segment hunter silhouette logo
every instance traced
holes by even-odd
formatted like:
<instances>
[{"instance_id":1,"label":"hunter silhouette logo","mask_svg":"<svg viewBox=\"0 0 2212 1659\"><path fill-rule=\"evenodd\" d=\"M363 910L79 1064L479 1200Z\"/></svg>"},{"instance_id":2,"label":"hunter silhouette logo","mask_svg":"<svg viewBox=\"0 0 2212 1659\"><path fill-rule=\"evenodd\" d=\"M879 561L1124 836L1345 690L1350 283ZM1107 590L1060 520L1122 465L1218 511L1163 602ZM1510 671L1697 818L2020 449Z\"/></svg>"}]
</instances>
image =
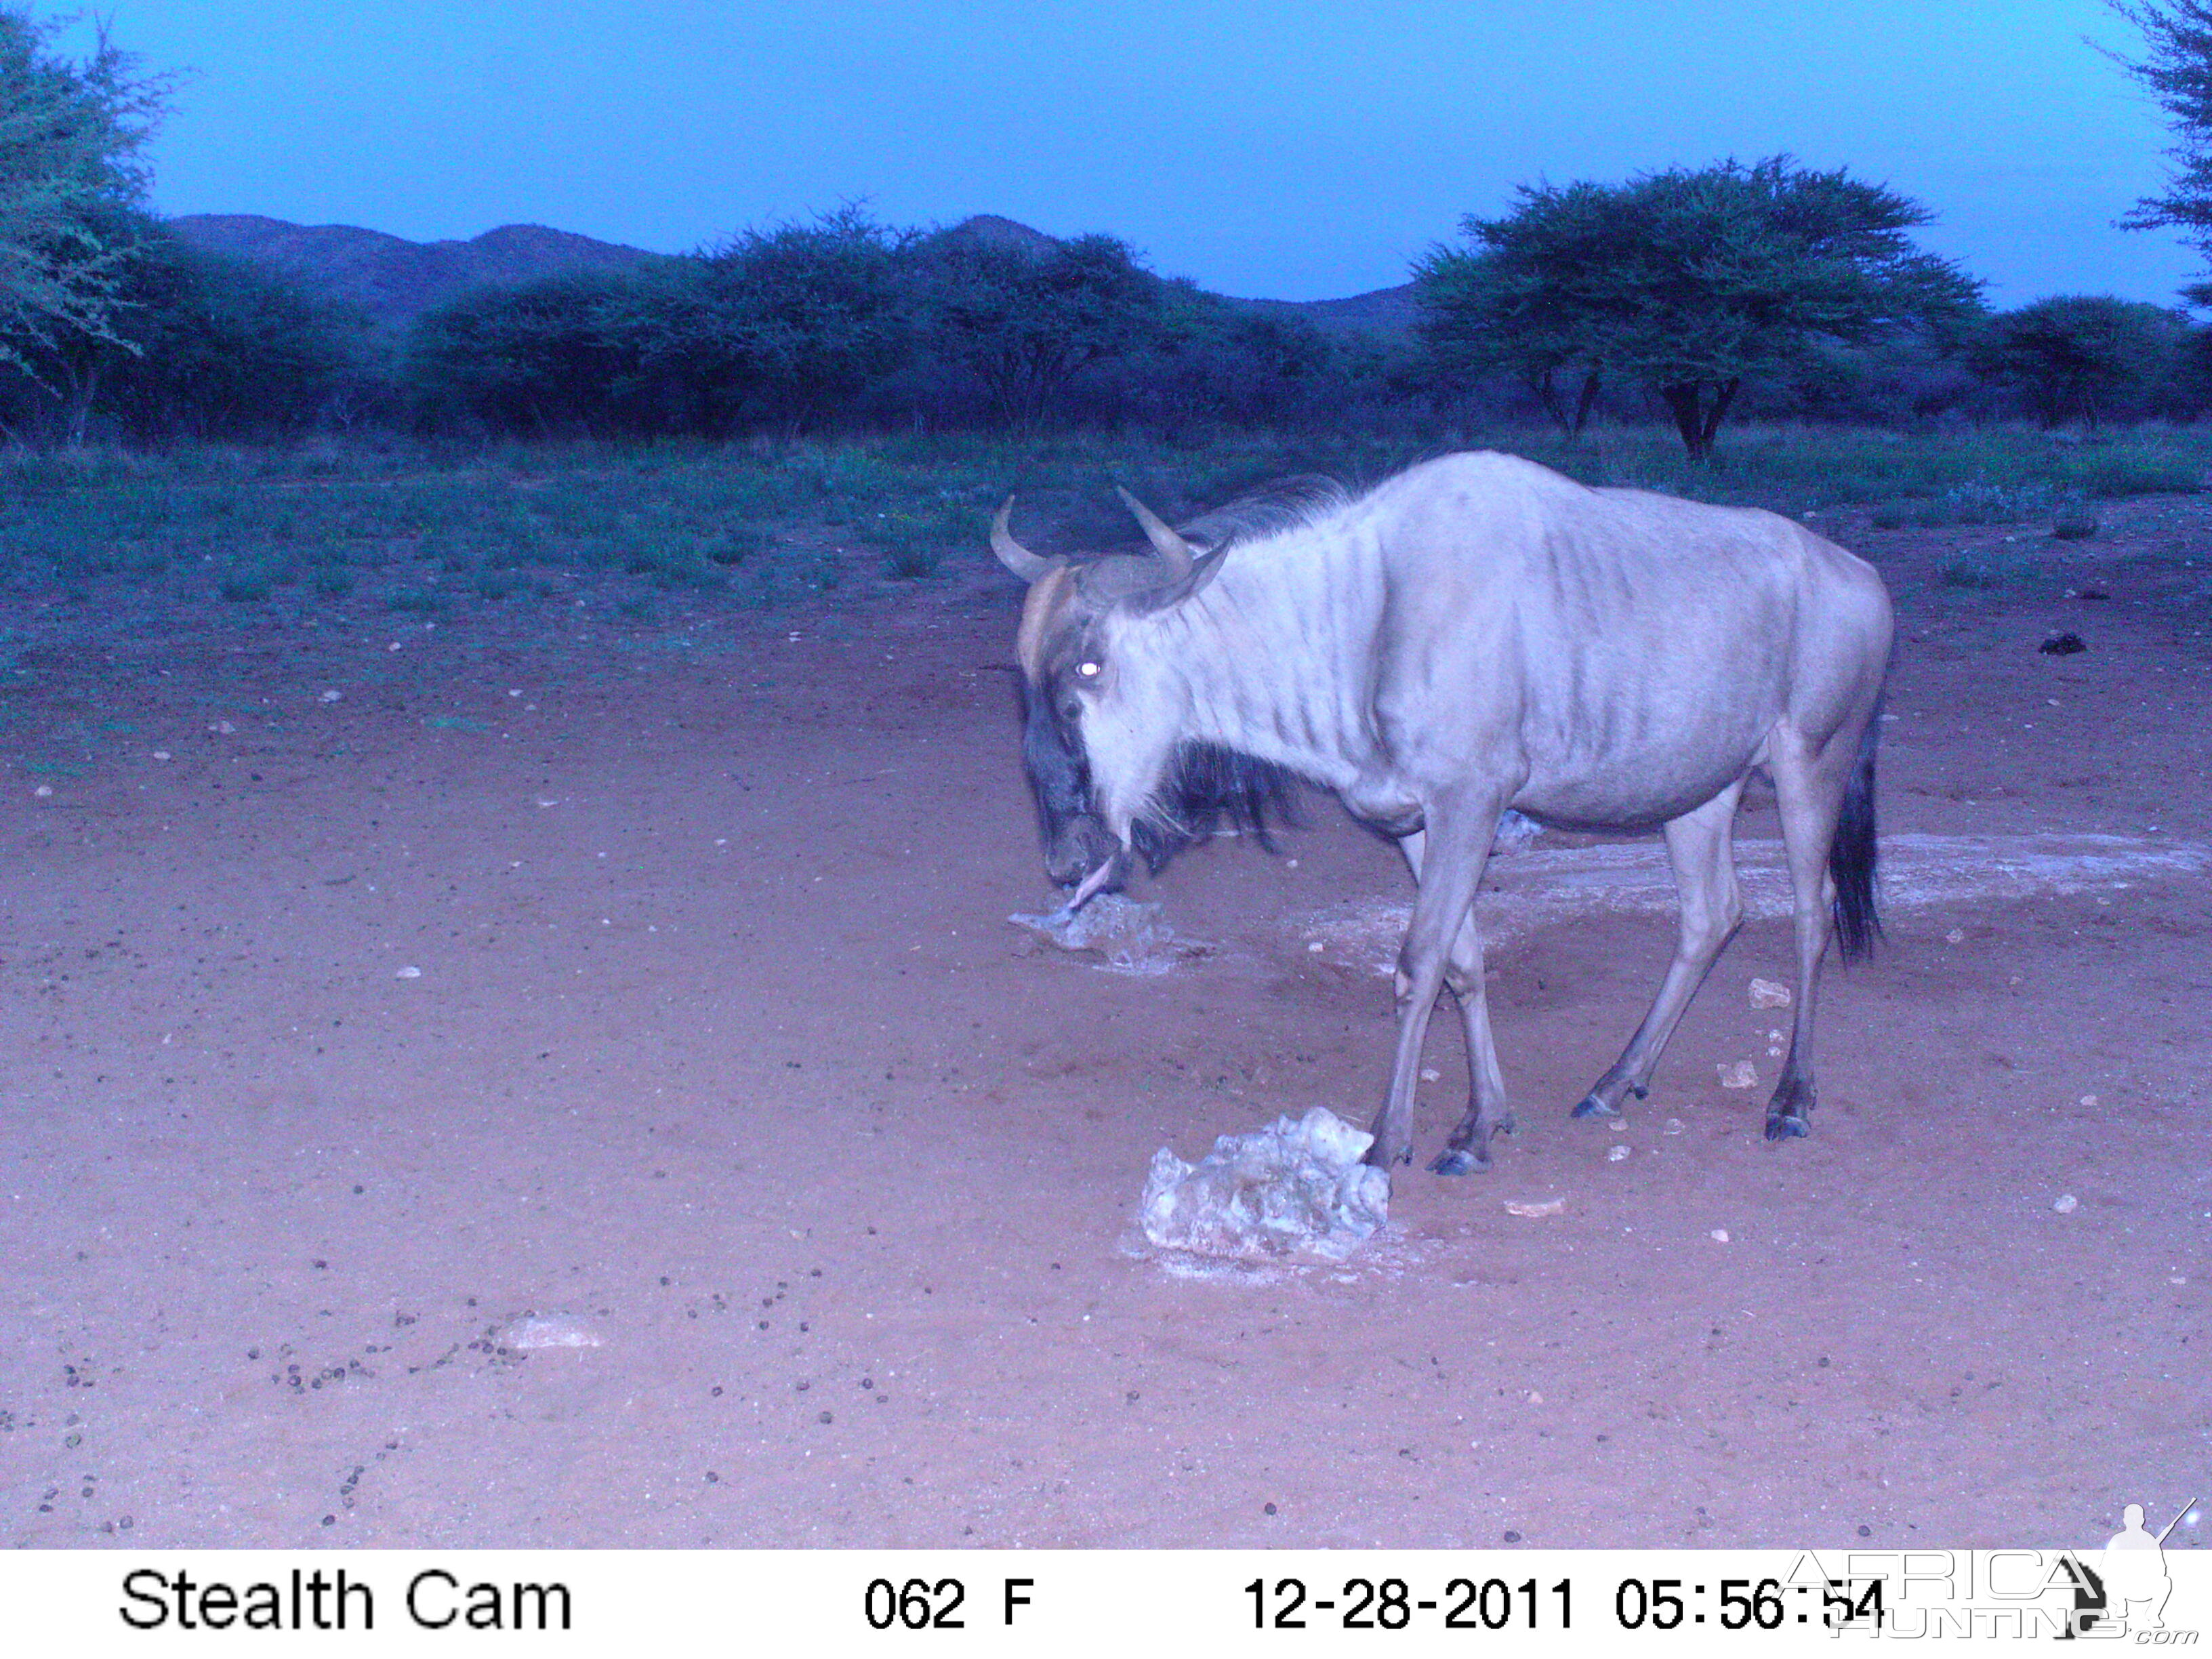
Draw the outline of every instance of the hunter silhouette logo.
<instances>
[{"instance_id":1,"label":"hunter silhouette logo","mask_svg":"<svg viewBox=\"0 0 2212 1659\"><path fill-rule=\"evenodd\" d=\"M2103 1637L2164 1631L2162 1614L2172 1587L2162 1546L2177 1524L2193 1512L2197 1500L2193 1497L2159 1533L2153 1534L2146 1528L2143 1506L2130 1503L2123 1510L2123 1529L2108 1540L2096 1568L2070 1555L2065 1565L2075 1584L2075 1614L2065 1640L2090 1632Z\"/></svg>"}]
</instances>

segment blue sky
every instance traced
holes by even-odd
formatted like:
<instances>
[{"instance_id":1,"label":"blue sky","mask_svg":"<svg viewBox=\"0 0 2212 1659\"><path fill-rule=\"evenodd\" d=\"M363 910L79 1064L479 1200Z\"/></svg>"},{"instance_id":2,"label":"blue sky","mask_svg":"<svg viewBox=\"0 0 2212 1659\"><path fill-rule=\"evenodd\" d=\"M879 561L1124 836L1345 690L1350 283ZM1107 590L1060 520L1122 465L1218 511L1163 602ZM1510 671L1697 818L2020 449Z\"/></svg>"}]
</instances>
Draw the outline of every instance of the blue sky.
<instances>
[{"instance_id":1,"label":"blue sky","mask_svg":"<svg viewBox=\"0 0 2212 1659\"><path fill-rule=\"evenodd\" d=\"M158 205L169 213L229 211L368 226L416 239L469 236L503 222L535 222L665 251L864 198L886 220L926 224L996 211L1058 234L1104 229L1135 243L1160 270L1227 293L1313 300L1390 285L1466 212L1496 213L1522 180L1621 178L1644 167L1782 151L1890 184L1936 210L1926 242L1989 280L1998 305L2057 292L2108 292L2167 303L2199 262L2169 234L2118 232L2111 222L2164 176L2159 112L2084 36L2130 51L2135 37L2099 0L1373 0L1341 5L1148 0L1118 4L699 0L99 0L116 40L155 66L190 71L156 150Z\"/></svg>"}]
</instances>

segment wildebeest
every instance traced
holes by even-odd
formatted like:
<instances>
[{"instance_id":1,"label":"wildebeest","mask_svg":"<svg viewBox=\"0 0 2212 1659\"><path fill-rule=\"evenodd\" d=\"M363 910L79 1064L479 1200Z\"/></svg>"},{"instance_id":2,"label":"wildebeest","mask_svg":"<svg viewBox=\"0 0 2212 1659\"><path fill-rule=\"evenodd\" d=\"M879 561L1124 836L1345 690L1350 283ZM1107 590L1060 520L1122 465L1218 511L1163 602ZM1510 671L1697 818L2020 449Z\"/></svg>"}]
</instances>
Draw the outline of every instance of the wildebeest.
<instances>
[{"instance_id":1,"label":"wildebeest","mask_svg":"<svg viewBox=\"0 0 2212 1659\"><path fill-rule=\"evenodd\" d=\"M1431 459L1354 498L1311 487L1174 530L1125 493L1152 550L1077 564L1030 554L1011 534L1011 500L993 526L994 550L1030 587L1016 641L1025 697L1024 756L1054 880L1076 884L1072 907L1121 878L1133 855L1159 860L1223 818L1261 825L1291 775L1332 789L1355 817L1399 841L1419 887L1395 974L1398 1021L1394 1066L1367 1158L1385 1169L1411 1158L1411 1115L1426 1024L1440 989L1449 987L1462 1008L1470 1063L1470 1108L1431 1169L1455 1175L1488 1165L1492 1136L1512 1127L1488 1020L1473 902L1503 813L1577 831L1662 829L1682 900L1679 945L1648 1015L1573 1114L1613 1114L1630 1091L1643 1097L1665 1043L1742 915L1732 858L1732 820L1753 772L1771 775L1792 883L1798 988L1791 1044L1766 1115L1768 1139L1807 1133L1814 1094L1813 1047L1818 973L1832 932L1851 957L1875 935L1875 741L1893 629L1889 599L1873 568L1789 519L1628 489L1587 488L1522 459L1486 453Z\"/></svg>"}]
</instances>

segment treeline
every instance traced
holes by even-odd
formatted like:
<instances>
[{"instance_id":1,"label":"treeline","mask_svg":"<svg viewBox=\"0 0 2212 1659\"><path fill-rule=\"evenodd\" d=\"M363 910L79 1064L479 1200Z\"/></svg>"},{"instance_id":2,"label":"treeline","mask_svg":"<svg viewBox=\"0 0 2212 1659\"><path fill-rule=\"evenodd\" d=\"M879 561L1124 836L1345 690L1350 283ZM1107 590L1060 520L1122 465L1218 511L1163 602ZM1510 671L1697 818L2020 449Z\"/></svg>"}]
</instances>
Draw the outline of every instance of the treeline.
<instances>
[{"instance_id":1,"label":"treeline","mask_svg":"<svg viewBox=\"0 0 2212 1659\"><path fill-rule=\"evenodd\" d=\"M1565 351L1539 321L1454 306L1449 265L1424 270L1422 324L1411 334L1324 329L1291 312L1227 300L1152 272L1127 246L1105 235L1030 244L969 233L899 231L847 211L810 223L743 234L718 249L624 270L594 270L469 292L396 331L291 284L266 267L200 249L149 222L124 260L106 336L59 331L0 371L0 425L19 442L264 441L367 428L500 437L697 438L846 430L1104 425L1394 428L1551 420L1572 431L1593 418L1668 420L1668 383L1625 359L1596 368ZM2212 408L2212 340L2179 312L2104 296L2068 296L1992 314L1973 303L1847 336L1803 325L1734 398L1733 415L1862 423L2030 419L2048 426L2195 419Z\"/></svg>"},{"instance_id":2,"label":"treeline","mask_svg":"<svg viewBox=\"0 0 2212 1659\"><path fill-rule=\"evenodd\" d=\"M837 430L1210 425L1430 431L1550 418L1571 434L1595 417L1672 421L1692 456L1710 452L1724 420L1751 416L1890 424L2030 418L2048 426L2193 419L2212 409L2212 337L2179 312L2106 296L2065 296L1991 314L1977 281L1913 243L1927 210L1883 186L1774 158L1521 191L1509 213L1464 221L1459 245L1435 246L1413 265L1413 327L1326 330L1290 307L1219 297L1157 273L1114 237L1049 238L999 220L927 232L884 226L857 209L739 235L697 253L469 293L396 327L293 285L270 269L197 249L149 213L143 146L169 89L105 43L82 64L53 56L45 30L0 1L0 435L23 444L281 440L336 428L520 438L704 438Z\"/></svg>"}]
</instances>

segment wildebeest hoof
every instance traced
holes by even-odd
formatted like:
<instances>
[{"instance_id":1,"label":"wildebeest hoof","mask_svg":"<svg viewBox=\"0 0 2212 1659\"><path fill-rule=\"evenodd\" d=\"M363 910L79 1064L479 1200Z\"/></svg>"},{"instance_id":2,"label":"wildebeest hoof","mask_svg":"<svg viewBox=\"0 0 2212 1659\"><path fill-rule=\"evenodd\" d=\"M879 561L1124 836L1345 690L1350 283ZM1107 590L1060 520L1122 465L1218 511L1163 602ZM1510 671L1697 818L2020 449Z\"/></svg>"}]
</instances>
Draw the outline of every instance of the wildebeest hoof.
<instances>
[{"instance_id":1,"label":"wildebeest hoof","mask_svg":"<svg viewBox=\"0 0 2212 1659\"><path fill-rule=\"evenodd\" d=\"M1433 1160L1428 1167L1431 1172L1446 1176L1458 1176L1486 1170L1492 1166L1487 1154L1479 1154L1471 1148L1448 1148Z\"/></svg>"},{"instance_id":2,"label":"wildebeest hoof","mask_svg":"<svg viewBox=\"0 0 2212 1659\"><path fill-rule=\"evenodd\" d=\"M1769 1142L1809 1135L1810 1124L1805 1117L1784 1114L1774 1114L1765 1119L1765 1137Z\"/></svg>"},{"instance_id":3,"label":"wildebeest hoof","mask_svg":"<svg viewBox=\"0 0 2212 1659\"><path fill-rule=\"evenodd\" d=\"M1595 1116L1607 1117L1619 1115L1617 1109L1607 1103L1593 1091L1571 1109L1571 1116L1577 1119Z\"/></svg>"}]
</instances>

